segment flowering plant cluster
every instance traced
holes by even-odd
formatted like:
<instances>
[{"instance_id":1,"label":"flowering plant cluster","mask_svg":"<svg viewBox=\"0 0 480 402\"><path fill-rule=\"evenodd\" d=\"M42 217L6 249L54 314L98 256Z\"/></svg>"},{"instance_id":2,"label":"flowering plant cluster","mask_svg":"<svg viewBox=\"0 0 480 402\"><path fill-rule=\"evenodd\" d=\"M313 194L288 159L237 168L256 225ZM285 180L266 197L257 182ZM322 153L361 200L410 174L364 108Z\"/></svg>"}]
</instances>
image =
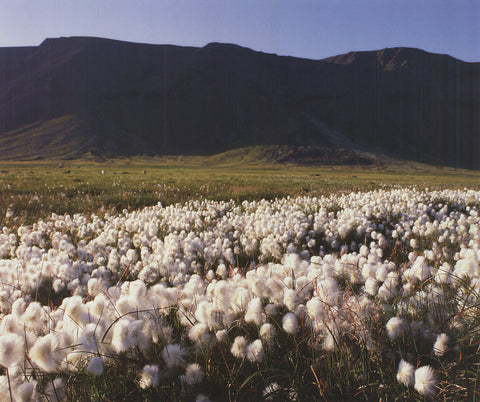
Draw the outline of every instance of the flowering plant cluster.
<instances>
[{"instance_id":1,"label":"flowering plant cluster","mask_svg":"<svg viewBox=\"0 0 480 402\"><path fill-rule=\"evenodd\" d=\"M193 201L168 207L156 206L106 217L57 215L14 231L4 226L0 234L0 362L4 375L0 376L0 391L14 400L64 400L81 375L96 380L121 370L136 392L167 393L214 401L219 395L207 395L212 386L224 387L230 398L254 391L264 399L299 399L305 391L322 399L352 391L351 396L370 393L367 380L379 390L395 385L398 393L416 393L427 397L449 392L451 382L468 395L472 387L467 369L457 382L457 366L466 347L477 345L480 283L480 193L468 190L418 191L410 188L312 198L304 197L246 202ZM352 374L352 390L334 390L333 377ZM369 362L363 372L349 368L352 363ZM364 374L377 364L385 374L368 374Z\"/></svg>"}]
</instances>

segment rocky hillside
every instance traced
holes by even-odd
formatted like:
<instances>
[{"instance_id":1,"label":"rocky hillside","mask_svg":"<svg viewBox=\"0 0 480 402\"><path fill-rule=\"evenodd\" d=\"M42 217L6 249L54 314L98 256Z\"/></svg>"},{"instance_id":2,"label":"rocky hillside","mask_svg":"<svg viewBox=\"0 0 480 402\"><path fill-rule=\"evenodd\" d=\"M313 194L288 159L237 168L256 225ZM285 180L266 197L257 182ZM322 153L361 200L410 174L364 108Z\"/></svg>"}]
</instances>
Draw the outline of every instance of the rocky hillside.
<instances>
[{"instance_id":1,"label":"rocky hillside","mask_svg":"<svg viewBox=\"0 0 480 402\"><path fill-rule=\"evenodd\" d=\"M89 154L105 155L214 153L245 146L268 144L375 152L435 164L472 168L480 168L480 63L466 63L451 57L409 48L398 48L364 52L354 52L321 60L311 60L267 54L229 44L211 43L202 48L139 44L96 38L74 37L45 40L39 47L0 48L0 156L1 160L43 157L71 158Z\"/></svg>"}]
</instances>

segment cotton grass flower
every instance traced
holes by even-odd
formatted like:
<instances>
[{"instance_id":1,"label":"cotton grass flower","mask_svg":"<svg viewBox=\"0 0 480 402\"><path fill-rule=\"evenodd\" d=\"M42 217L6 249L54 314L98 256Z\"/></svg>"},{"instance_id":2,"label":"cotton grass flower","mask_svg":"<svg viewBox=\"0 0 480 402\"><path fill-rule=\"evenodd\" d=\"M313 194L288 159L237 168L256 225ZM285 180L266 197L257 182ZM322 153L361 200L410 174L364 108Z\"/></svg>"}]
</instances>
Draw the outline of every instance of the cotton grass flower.
<instances>
[{"instance_id":1,"label":"cotton grass flower","mask_svg":"<svg viewBox=\"0 0 480 402\"><path fill-rule=\"evenodd\" d=\"M25 357L25 346L23 337L14 333L8 333L1 336L0 339L0 365L7 368L11 367L17 364L22 361Z\"/></svg>"},{"instance_id":2,"label":"cotton grass flower","mask_svg":"<svg viewBox=\"0 0 480 402\"><path fill-rule=\"evenodd\" d=\"M245 316L245 321L247 322L251 322L258 326L262 324L263 319L262 315L263 311L263 308L261 299L257 297L258 298L254 298L248 303L247 310Z\"/></svg>"},{"instance_id":3,"label":"cotton grass flower","mask_svg":"<svg viewBox=\"0 0 480 402\"><path fill-rule=\"evenodd\" d=\"M406 386L413 386L415 382L415 369L413 365L409 363L402 359L401 360L398 369L396 377L398 382L399 382Z\"/></svg>"},{"instance_id":4,"label":"cotton grass flower","mask_svg":"<svg viewBox=\"0 0 480 402\"><path fill-rule=\"evenodd\" d=\"M187 366L185 371L185 375L181 375L181 380L186 384L190 386L194 385L201 382L203 378L203 371L202 371L200 366L196 363L192 363Z\"/></svg>"},{"instance_id":5,"label":"cotton grass flower","mask_svg":"<svg viewBox=\"0 0 480 402\"><path fill-rule=\"evenodd\" d=\"M298 328L298 321L296 315L293 313L287 313L282 319L282 327L287 334L293 335L297 332Z\"/></svg>"},{"instance_id":6,"label":"cotton grass flower","mask_svg":"<svg viewBox=\"0 0 480 402\"><path fill-rule=\"evenodd\" d=\"M103 360L98 356L94 356L90 361L86 371L94 376L100 376L103 372L104 367L103 362Z\"/></svg>"},{"instance_id":7,"label":"cotton grass flower","mask_svg":"<svg viewBox=\"0 0 480 402\"><path fill-rule=\"evenodd\" d=\"M128 318L122 318L117 322L113 328L113 332L112 345L113 349L118 353L125 352L128 348L132 346L132 344L128 336L129 331L129 327L131 322Z\"/></svg>"},{"instance_id":8,"label":"cotton grass flower","mask_svg":"<svg viewBox=\"0 0 480 402\"><path fill-rule=\"evenodd\" d=\"M379 284L377 280L372 278L368 278L365 282L365 292L371 296L376 296L378 292L379 288Z\"/></svg>"},{"instance_id":9,"label":"cotton grass flower","mask_svg":"<svg viewBox=\"0 0 480 402\"><path fill-rule=\"evenodd\" d=\"M220 342L220 343L225 341L228 335L228 331L225 329L224 329L217 331L215 334L215 336L218 342Z\"/></svg>"},{"instance_id":10,"label":"cotton grass flower","mask_svg":"<svg viewBox=\"0 0 480 402\"><path fill-rule=\"evenodd\" d=\"M268 323L265 323L260 327L259 334L262 340L263 340L268 343L269 343L274 339L276 332L275 328L272 324Z\"/></svg>"},{"instance_id":11,"label":"cotton grass flower","mask_svg":"<svg viewBox=\"0 0 480 402\"><path fill-rule=\"evenodd\" d=\"M202 323L198 323L191 327L188 333L188 338L194 342L199 345L206 345L210 343L212 339L207 324Z\"/></svg>"},{"instance_id":12,"label":"cotton grass flower","mask_svg":"<svg viewBox=\"0 0 480 402\"><path fill-rule=\"evenodd\" d=\"M328 332L324 338L322 344L323 351L324 350L329 352L333 352L335 350L337 343L335 338L333 334L329 331Z\"/></svg>"},{"instance_id":13,"label":"cotton grass flower","mask_svg":"<svg viewBox=\"0 0 480 402\"><path fill-rule=\"evenodd\" d=\"M245 353L247 359L251 362L260 362L263 360L264 356L263 346L261 341L262 340L258 339L251 343L252 344L247 345Z\"/></svg>"},{"instance_id":14,"label":"cotton grass flower","mask_svg":"<svg viewBox=\"0 0 480 402\"><path fill-rule=\"evenodd\" d=\"M38 399L36 389L37 385L37 381L33 380L31 381L25 382L16 387L14 392L15 398L14 397L15 402L24 402L37 401Z\"/></svg>"},{"instance_id":15,"label":"cotton grass flower","mask_svg":"<svg viewBox=\"0 0 480 402\"><path fill-rule=\"evenodd\" d=\"M390 318L386 325L387 334L390 339L395 340L399 339L403 335L405 328L405 323L404 319L397 317L394 317Z\"/></svg>"},{"instance_id":16,"label":"cotton grass flower","mask_svg":"<svg viewBox=\"0 0 480 402\"><path fill-rule=\"evenodd\" d=\"M58 340L54 334L49 334L43 337L38 338L34 345L30 350L29 355L33 362L38 366L45 371L50 373L56 371L58 366L57 360L59 356L57 350L58 344Z\"/></svg>"},{"instance_id":17,"label":"cotton grass flower","mask_svg":"<svg viewBox=\"0 0 480 402\"><path fill-rule=\"evenodd\" d=\"M184 365L185 361L184 358L185 354L185 350L178 344L169 344L164 348L162 352L162 356L167 368L171 368Z\"/></svg>"},{"instance_id":18,"label":"cotton grass flower","mask_svg":"<svg viewBox=\"0 0 480 402\"><path fill-rule=\"evenodd\" d=\"M431 366L426 366L418 368L415 372L415 381L414 388L420 395L425 396L433 396L436 392L435 386L437 382L434 371Z\"/></svg>"},{"instance_id":19,"label":"cotton grass flower","mask_svg":"<svg viewBox=\"0 0 480 402\"><path fill-rule=\"evenodd\" d=\"M159 382L159 369L158 365L146 365L143 369L140 377L139 384L142 389L145 389L158 386Z\"/></svg>"},{"instance_id":20,"label":"cotton grass flower","mask_svg":"<svg viewBox=\"0 0 480 402\"><path fill-rule=\"evenodd\" d=\"M277 309L275 305L271 303L270 303L266 305L264 309L265 313L267 316L272 317L276 315L277 313Z\"/></svg>"},{"instance_id":21,"label":"cotton grass flower","mask_svg":"<svg viewBox=\"0 0 480 402\"><path fill-rule=\"evenodd\" d=\"M433 351L435 355L440 357L444 355L447 352L448 348L448 336L444 333L438 335L435 342L433 346Z\"/></svg>"},{"instance_id":22,"label":"cotton grass flower","mask_svg":"<svg viewBox=\"0 0 480 402\"><path fill-rule=\"evenodd\" d=\"M246 354L247 340L245 337L241 336L237 336L234 341L230 350L231 350L232 355L236 357L241 359L245 358Z\"/></svg>"}]
</instances>

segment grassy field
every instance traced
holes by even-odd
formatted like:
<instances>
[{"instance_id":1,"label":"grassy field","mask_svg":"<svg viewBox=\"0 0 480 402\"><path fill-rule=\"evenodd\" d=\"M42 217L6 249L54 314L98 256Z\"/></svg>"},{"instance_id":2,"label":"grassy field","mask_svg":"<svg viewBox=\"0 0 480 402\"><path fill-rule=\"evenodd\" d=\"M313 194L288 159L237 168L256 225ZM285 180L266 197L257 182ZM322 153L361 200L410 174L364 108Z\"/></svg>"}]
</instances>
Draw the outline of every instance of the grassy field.
<instances>
[{"instance_id":1,"label":"grassy field","mask_svg":"<svg viewBox=\"0 0 480 402\"><path fill-rule=\"evenodd\" d=\"M132 210L160 202L165 205L185 202L190 199L234 200L238 201L301 195L318 196L339 192L366 191L396 187L414 186L420 189L427 188L480 188L480 172L442 168L438 169L420 164L395 164L380 166L314 166L310 167L258 162L254 155L238 160L215 156L209 157L184 157L117 159L99 162L92 160L21 162L0 163L0 225L10 225L28 224L40 218L44 218L54 212L59 214L119 212L125 209Z\"/></svg>"}]
</instances>

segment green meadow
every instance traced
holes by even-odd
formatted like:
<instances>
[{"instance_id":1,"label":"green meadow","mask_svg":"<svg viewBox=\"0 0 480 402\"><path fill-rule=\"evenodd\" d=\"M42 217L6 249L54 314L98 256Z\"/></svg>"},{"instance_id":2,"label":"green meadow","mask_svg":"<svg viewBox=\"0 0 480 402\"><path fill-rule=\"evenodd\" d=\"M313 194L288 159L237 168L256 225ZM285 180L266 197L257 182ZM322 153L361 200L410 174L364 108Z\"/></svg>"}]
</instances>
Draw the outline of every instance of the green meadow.
<instances>
[{"instance_id":1,"label":"green meadow","mask_svg":"<svg viewBox=\"0 0 480 402\"><path fill-rule=\"evenodd\" d=\"M480 172L436 167L414 163L399 163L365 166L302 166L258 161L254 156L228 159L228 154L220 158L216 156L195 157L191 156L152 158L115 159L99 161L93 160L10 162L0 163L0 224L7 225L29 224L52 213L63 214L120 212L124 209L131 210L161 203L167 205L184 202L191 199L234 200L238 201L268 199L306 195L317 197L334 193L378 190L412 186L421 189L467 188L480 189Z\"/></svg>"}]
</instances>

